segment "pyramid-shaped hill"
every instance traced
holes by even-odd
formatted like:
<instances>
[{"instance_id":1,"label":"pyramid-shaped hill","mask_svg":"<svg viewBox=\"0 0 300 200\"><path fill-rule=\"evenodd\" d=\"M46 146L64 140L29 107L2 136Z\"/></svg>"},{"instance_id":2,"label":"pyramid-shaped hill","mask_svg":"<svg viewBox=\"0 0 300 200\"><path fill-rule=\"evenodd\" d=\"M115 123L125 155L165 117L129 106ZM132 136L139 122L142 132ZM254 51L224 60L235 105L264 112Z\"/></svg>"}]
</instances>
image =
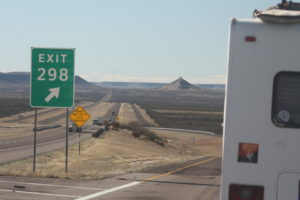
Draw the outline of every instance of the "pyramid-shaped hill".
<instances>
[{"instance_id":1,"label":"pyramid-shaped hill","mask_svg":"<svg viewBox=\"0 0 300 200\"><path fill-rule=\"evenodd\" d=\"M178 79L162 87L161 89L168 90L185 90L196 89L200 89L200 88L195 86L191 84L187 81L185 80L181 77L178 78Z\"/></svg>"}]
</instances>

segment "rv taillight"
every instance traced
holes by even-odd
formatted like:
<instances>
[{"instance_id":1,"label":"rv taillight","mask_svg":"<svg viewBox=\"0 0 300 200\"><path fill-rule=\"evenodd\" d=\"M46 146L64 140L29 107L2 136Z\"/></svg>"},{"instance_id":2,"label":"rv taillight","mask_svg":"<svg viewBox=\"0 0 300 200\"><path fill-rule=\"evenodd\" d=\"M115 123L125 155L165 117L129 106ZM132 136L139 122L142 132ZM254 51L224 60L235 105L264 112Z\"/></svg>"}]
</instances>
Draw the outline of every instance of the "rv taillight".
<instances>
[{"instance_id":1,"label":"rv taillight","mask_svg":"<svg viewBox=\"0 0 300 200\"><path fill-rule=\"evenodd\" d=\"M245 39L246 42L255 42L256 41L256 37L252 36L246 36Z\"/></svg>"},{"instance_id":2,"label":"rv taillight","mask_svg":"<svg viewBox=\"0 0 300 200\"><path fill-rule=\"evenodd\" d=\"M263 200L264 198L264 187L262 186L247 185L231 184L229 187L229 200Z\"/></svg>"}]
</instances>

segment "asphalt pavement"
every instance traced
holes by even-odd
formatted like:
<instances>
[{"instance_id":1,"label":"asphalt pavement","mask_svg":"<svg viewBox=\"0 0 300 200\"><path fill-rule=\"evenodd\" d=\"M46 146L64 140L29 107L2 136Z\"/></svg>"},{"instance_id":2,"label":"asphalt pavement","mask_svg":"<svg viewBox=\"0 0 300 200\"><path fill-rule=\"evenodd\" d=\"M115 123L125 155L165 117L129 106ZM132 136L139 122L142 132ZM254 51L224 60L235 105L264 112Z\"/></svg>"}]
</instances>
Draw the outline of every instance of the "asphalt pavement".
<instances>
[{"instance_id":1,"label":"asphalt pavement","mask_svg":"<svg viewBox=\"0 0 300 200\"><path fill-rule=\"evenodd\" d=\"M0 199L7 200L18 199L22 200L29 199L33 200L38 199L50 200L55 199L66 199L87 200L91 199L112 200L199 200L218 200L220 188L220 175L221 159L217 157L203 157L198 159L178 164L149 169L136 173L131 173L100 180L82 180L66 179L46 178L24 177L0 177Z\"/></svg>"}]
</instances>

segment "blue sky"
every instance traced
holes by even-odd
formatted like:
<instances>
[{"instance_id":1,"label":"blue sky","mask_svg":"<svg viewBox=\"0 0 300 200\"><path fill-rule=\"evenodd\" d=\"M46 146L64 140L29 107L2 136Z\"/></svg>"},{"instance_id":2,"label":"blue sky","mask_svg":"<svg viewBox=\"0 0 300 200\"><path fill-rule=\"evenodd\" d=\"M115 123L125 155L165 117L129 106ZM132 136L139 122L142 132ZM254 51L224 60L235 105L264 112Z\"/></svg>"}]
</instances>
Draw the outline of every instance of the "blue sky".
<instances>
[{"instance_id":1,"label":"blue sky","mask_svg":"<svg viewBox=\"0 0 300 200\"><path fill-rule=\"evenodd\" d=\"M181 76L193 83L224 83L226 73L228 32L231 18L251 18L253 10L267 8L280 2L268 0L256 0L246 1L236 0L220 1L182 0L53 0L49 1L35 0L0 0L0 24L1 28L0 47L0 72L21 71L30 71L30 61L31 47L49 47L76 48L75 68L76 74L80 75L90 81L131 81L154 82L169 82Z\"/></svg>"}]
</instances>

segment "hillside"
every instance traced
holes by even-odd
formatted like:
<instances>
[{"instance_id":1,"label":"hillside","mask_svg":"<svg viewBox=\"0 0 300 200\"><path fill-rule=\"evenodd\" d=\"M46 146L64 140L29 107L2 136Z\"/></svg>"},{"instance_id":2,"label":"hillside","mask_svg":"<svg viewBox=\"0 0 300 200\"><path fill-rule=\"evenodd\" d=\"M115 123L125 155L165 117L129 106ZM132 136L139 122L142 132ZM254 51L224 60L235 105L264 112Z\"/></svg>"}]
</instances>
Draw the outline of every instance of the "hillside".
<instances>
[{"instance_id":1,"label":"hillside","mask_svg":"<svg viewBox=\"0 0 300 200\"><path fill-rule=\"evenodd\" d=\"M4 86L5 85L25 85L29 84L30 80L30 73L26 72L16 72L4 73L0 72L0 85Z\"/></svg>"},{"instance_id":2,"label":"hillside","mask_svg":"<svg viewBox=\"0 0 300 200\"><path fill-rule=\"evenodd\" d=\"M0 85L3 86L7 87L8 85L15 86L25 86L29 87L30 81L30 72L14 72L4 73L0 72ZM93 84L87 81L80 77L81 76L76 75L75 78L75 82L76 86L92 86Z\"/></svg>"},{"instance_id":3,"label":"hillside","mask_svg":"<svg viewBox=\"0 0 300 200\"><path fill-rule=\"evenodd\" d=\"M29 98L30 90L30 73L28 72L19 72L1 73L0 71L0 95L3 99L4 97L9 98ZM95 85L87 81L79 76L75 76L75 93L76 101L87 100L98 100L105 96L107 92L104 88Z\"/></svg>"},{"instance_id":4,"label":"hillside","mask_svg":"<svg viewBox=\"0 0 300 200\"><path fill-rule=\"evenodd\" d=\"M187 81L185 80L181 77L178 78L178 79L160 88L160 89L169 90L184 90L197 89L201 89L191 84Z\"/></svg>"},{"instance_id":5,"label":"hillside","mask_svg":"<svg viewBox=\"0 0 300 200\"><path fill-rule=\"evenodd\" d=\"M165 83L159 83L141 82L113 82L106 81L102 82L92 82L95 84L104 87L111 88L115 88L132 89L140 89L155 88L159 88L167 84Z\"/></svg>"}]
</instances>

